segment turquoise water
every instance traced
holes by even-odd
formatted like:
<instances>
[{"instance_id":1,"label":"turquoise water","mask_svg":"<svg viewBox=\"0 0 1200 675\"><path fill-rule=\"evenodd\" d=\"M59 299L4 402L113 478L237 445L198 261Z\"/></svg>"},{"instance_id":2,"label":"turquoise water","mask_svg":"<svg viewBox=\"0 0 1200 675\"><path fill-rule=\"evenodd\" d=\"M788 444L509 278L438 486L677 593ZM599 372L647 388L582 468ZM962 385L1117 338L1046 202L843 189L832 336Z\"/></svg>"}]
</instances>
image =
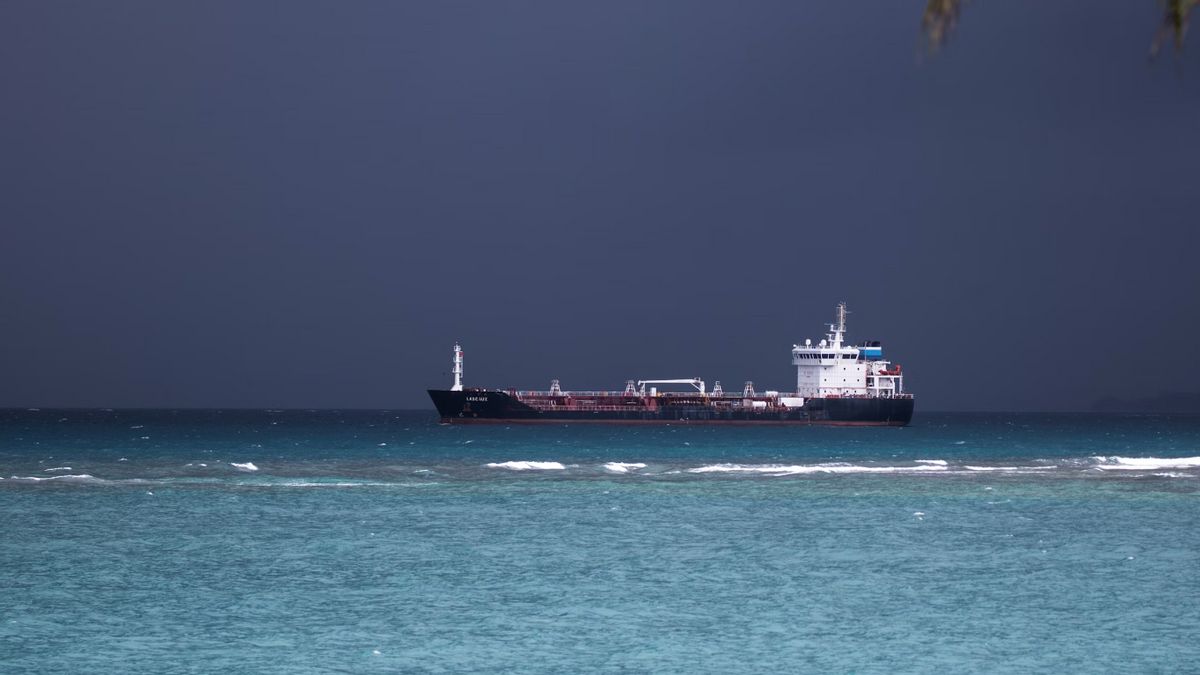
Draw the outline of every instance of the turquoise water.
<instances>
[{"instance_id":1,"label":"turquoise water","mask_svg":"<svg viewBox=\"0 0 1200 675\"><path fill-rule=\"evenodd\" d=\"M119 411L0 411L0 672L866 672L1195 671L1200 652L1200 417L922 414L906 429L647 427L441 427L425 412Z\"/></svg>"}]
</instances>

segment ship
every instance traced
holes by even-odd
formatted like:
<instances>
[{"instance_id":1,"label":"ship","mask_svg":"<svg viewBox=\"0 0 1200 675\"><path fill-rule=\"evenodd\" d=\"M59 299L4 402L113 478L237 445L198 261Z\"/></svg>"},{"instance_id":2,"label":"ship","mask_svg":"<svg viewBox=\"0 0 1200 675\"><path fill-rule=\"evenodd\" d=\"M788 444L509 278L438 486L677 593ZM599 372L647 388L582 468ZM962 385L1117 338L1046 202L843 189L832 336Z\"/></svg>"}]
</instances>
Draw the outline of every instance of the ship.
<instances>
[{"instance_id":1,"label":"ship","mask_svg":"<svg viewBox=\"0 0 1200 675\"><path fill-rule=\"evenodd\" d=\"M740 424L753 425L788 424L799 425L907 426L914 411L914 396L905 391L902 367L885 359L879 340L850 344L845 341L847 306L840 302L825 338L814 344L811 338L792 346L791 359L797 371L795 392L756 391L752 381L746 381L741 391L726 392L717 380L710 391L700 377L627 380L622 391L563 391L558 380L552 380L549 390L535 391L463 387L464 355L459 343L453 347L451 388L427 390L443 424L476 423ZM685 388L681 392L666 387Z\"/></svg>"}]
</instances>

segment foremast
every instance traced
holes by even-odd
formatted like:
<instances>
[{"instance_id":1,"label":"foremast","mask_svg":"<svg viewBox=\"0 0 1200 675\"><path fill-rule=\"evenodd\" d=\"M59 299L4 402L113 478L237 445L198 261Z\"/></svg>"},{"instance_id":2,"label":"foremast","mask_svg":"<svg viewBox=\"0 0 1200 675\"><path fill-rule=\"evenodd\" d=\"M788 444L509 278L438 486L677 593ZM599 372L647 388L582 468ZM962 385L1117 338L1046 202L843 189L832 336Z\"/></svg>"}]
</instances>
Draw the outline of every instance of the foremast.
<instances>
[{"instance_id":1,"label":"foremast","mask_svg":"<svg viewBox=\"0 0 1200 675\"><path fill-rule=\"evenodd\" d=\"M453 357L452 361L453 367L452 371L453 375L453 383L450 391L463 391L464 358L462 348L458 343L455 343L453 350Z\"/></svg>"}]
</instances>

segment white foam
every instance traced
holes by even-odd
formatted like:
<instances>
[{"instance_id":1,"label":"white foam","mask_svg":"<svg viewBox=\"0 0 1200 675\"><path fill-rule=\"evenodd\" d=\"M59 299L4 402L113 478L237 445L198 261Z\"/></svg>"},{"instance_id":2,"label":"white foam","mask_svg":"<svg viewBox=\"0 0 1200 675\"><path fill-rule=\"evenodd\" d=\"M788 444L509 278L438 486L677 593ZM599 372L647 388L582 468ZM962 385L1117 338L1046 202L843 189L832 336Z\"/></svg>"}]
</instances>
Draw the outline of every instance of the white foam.
<instances>
[{"instance_id":1,"label":"white foam","mask_svg":"<svg viewBox=\"0 0 1200 675\"><path fill-rule=\"evenodd\" d=\"M1144 470L1165 469L1200 468L1200 457L1166 458L1144 457L1143 458L1114 456L1108 457L1097 456L1092 458L1101 464L1096 468L1103 470Z\"/></svg>"},{"instance_id":2,"label":"white foam","mask_svg":"<svg viewBox=\"0 0 1200 675\"><path fill-rule=\"evenodd\" d=\"M275 484L261 484L265 486L296 487L331 487L335 488L356 487L387 486L390 483L374 482L310 482L300 481L298 482L286 482Z\"/></svg>"},{"instance_id":3,"label":"white foam","mask_svg":"<svg viewBox=\"0 0 1200 675\"><path fill-rule=\"evenodd\" d=\"M258 471L258 467L251 462L240 463L234 462L230 462L231 466L244 471Z\"/></svg>"},{"instance_id":4,"label":"white foam","mask_svg":"<svg viewBox=\"0 0 1200 675\"><path fill-rule=\"evenodd\" d=\"M68 466L64 466L62 467L57 467L44 469L43 471L46 472L69 471L73 468Z\"/></svg>"},{"instance_id":5,"label":"white foam","mask_svg":"<svg viewBox=\"0 0 1200 675\"><path fill-rule=\"evenodd\" d=\"M362 482L321 482L300 480L298 481L270 482L243 482L238 484L243 486L277 488L345 488L378 487L401 488L435 486L440 484L435 482L415 483L377 482L366 481Z\"/></svg>"},{"instance_id":6,"label":"white foam","mask_svg":"<svg viewBox=\"0 0 1200 675\"><path fill-rule=\"evenodd\" d=\"M916 466L869 466L840 463L825 463L813 465L753 465L723 464L709 465L688 470L689 473L716 473L720 472L741 473L758 473L778 476L798 474L825 473L841 474L860 473L918 473L944 471L946 466L939 464L924 464Z\"/></svg>"},{"instance_id":7,"label":"white foam","mask_svg":"<svg viewBox=\"0 0 1200 675\"><path fill-rule=\"evenodd\" d=\"M1057 465L1043 466L977 466L965 465L963 468L970 471L1013 472L1031 472L1051 470L1056 469Z\"/></svg>"},{"instance_id":8,"label":"white foam","mask_svg":"<svg viewBox=\"0 0 1200 675\"><path fill-rule=\"evenodd\" d=\"M638 469L645 468L647 464L641 463L610 462L605 464L604 463L604 468L609 471L616 473L627 473L632 469Z\"/></svg>"},{"instance_id":9,"label":"white foam","mask_svg":"<svg viewBox=\"0 0 1200 675\"><path fill-rule=\"evenodd\" d=\"M508 462L488 463L486 466L490 468L500 468L520 471L523 470L561 470L566 469L564 465L558 462L548 461L506 461Z\"/></svg>"},{"instance_id":10,"label":"white foam","mask_svg":"<svg viewBox=\"0 0 1200 675\"><path fill-rule=\"evenodd\" d=\"M916 462L920 464L932 465L941 466L947 466L948 464L947 460L937 459L929 460L925 460L917 459Z\"/></svg>"},{"instance_id":11,"label":"white foam","mask_svg":"<svg viewBox=\"0 0 1200 675\"><path fill-rule=\"evenodd\" d=\"M20 476L11 476L10 479L15 480L34 481L38 482L43 481L53 481L55 480L67 482L97 480L94 476L87 474L68 474L43 477L33 476L22 477Z\"/></svg>"}]
</instances>

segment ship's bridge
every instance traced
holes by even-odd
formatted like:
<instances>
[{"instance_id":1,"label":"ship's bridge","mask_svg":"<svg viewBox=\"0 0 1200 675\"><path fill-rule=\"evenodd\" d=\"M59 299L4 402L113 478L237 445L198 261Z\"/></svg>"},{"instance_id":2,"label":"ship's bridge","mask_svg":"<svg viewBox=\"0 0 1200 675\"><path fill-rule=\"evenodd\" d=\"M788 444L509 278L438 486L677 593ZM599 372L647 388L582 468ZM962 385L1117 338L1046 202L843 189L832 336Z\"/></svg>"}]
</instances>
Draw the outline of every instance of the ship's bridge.
<instances>
[{"instance_id":1,"label":"ship's bridge","mask_svg":"<svg viewBox=\"0 0 1200 675\"><path fill-rule=\"evenodd\" d=\"M841 302L837 308L837 322L830 325L826 338L815 344L808 338L803 345L795 344L792 351L792 364L797 367L797 395L805 397L848 396L893 396L902 392L902 378L897 367L889 369L889 363L883 360L882 345L877 341L865 342L857 346L843 344L846 327L846 304Z\"/></svg>"}]
</instances>

